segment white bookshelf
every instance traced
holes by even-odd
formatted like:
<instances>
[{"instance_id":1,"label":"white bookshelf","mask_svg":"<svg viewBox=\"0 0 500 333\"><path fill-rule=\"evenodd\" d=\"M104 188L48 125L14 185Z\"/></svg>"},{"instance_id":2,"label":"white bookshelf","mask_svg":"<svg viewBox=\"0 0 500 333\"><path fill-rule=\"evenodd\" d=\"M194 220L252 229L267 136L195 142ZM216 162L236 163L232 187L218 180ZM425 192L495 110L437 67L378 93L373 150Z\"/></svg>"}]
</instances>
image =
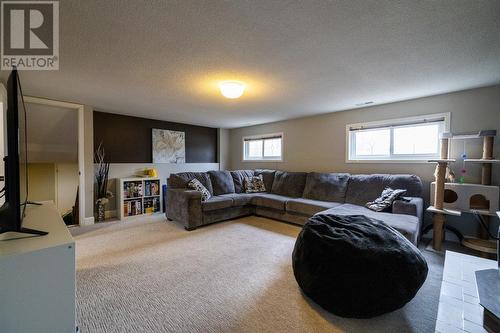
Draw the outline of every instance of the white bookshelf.
<instances>
[{"instance_id":1,"label":"white bookshelf","mask_svg":"<svg viewBox=\"0 0 500 333\"><path fill-rule=\"evenodd\" d=\"M162 192L162 185L159 178L122 178L117 180L117 213L120 220L126 219L132 217L161 213L163 211Z\"/></svg>"}]
</instances>

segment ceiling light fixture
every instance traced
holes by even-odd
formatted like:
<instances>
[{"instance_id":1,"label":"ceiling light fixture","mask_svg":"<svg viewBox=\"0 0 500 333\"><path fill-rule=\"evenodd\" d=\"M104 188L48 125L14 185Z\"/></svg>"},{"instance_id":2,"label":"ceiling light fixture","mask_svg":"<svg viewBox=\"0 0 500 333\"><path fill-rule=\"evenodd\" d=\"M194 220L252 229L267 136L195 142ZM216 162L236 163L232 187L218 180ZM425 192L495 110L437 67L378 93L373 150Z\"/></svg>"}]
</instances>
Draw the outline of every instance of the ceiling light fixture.
<instances>
[{"instance_id":1,"label":"ceiling light fixture","mask_svg":"<svg viewBox=\"0 0 500 333\"><path fill-rule=\"evenodd\" d=\"M219 87L221 94L225 97L229 99L236 99L242 96L246 87L244 83L237 81L225 81L219 83Z\"/></svg>"}]
</instances>

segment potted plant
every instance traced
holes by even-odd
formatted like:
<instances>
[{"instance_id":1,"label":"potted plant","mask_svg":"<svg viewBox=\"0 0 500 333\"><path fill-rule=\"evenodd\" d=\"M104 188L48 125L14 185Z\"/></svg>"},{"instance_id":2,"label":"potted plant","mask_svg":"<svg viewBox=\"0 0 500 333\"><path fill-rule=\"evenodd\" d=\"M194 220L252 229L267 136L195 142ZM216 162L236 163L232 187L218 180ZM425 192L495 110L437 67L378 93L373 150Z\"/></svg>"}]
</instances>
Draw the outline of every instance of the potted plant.
<instances>
[{"instance_id":1,"label":"potted plant","mask_svg":"<svg viewBox=\"0 0 500 333\"><path fill-rule=\"evenodd\" d=\"M101 142L95 154L95 162L97 163L97 167L95 175L96 187L97 185L96 193L97 201L96 199L97 221L101 222L105 220L105 210L106 206L109 202L109 199L113 198L113 193L107 189L108 183L109 167L109 163L105 162L105 154L104 149Z\"/></svg>"}]
</instances>

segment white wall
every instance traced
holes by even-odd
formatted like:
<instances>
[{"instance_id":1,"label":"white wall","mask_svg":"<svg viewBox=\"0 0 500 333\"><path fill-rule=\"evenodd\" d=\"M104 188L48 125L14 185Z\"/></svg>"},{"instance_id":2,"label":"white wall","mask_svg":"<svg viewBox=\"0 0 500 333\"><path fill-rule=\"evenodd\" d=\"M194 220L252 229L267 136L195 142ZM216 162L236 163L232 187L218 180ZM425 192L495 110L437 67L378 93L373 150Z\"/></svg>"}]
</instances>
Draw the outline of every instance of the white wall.
<instances>
[{"instance_id":1,"label":"white wall","mask_svg":"<svg viewBox=\"0 0 500 333\"><path fill-rule=\"evenodd\" d=\"M86 105L84 107L83 121L84 125L83 127L84 145L83 153L84 169L79 171L84 175L84 201L85 205L84 212L84 223L93 223L94 219L94 164L93 121L93 107Z\"/></svg>"},{"instance_id":2,"label":"white wall","mask_svg":"<svg viewBox=\"0 0 500 333\"><path fill-rule=\"evenodd\" d=\"M219 128L218 131L218 158L220 166L220 170L224 170L228 169L230 161L230 130L226 129Z\"/></svg>"},{"instance_id":3,"label":"white wall","mask_svg":"<svg viewBox=\"0 0 500 333\"><path fill-rule=\"evenodd\" d=\"M267 168L280 169L292 171L323 171L361 173L409 173L419 175L424 180L424 197L429 200L429 184L433 179L434 165L414 163L409 164L393 163L345 163L345 145L346 141L345 128L347 124L427 114L447 112L451 112L451 130L456 133L467 132L476 132L482 129L495 129L500 133L500 85L490 87L475 89L371 107L340 112L236 129L230 131L230 169ZM271 133L284 132L284 162L242 162L242 136ZM467 143L467 154L472 158L480 158L482 151L482 141L470 139ZM468 232L474 232L477 225L469 215L451 223ZM480 166L468 166L467 182L480 182ZM451 158L457 158L462 153L462 142L455 142L452 147ZM493 166L493 184L500 185L500 166ZM500 140L496 139L494 155L500 158ZM460 169L460 164L455 164L454 169Z\"/></svg>"}]
</instances>

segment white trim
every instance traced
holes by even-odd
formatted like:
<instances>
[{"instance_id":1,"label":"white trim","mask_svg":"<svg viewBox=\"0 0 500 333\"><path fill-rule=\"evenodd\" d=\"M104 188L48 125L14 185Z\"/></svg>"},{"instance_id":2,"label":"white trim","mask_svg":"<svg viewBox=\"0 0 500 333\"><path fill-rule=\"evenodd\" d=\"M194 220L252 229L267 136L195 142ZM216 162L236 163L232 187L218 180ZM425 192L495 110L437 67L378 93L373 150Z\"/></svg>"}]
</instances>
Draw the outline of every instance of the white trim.
<instances>
[{"instance_id":1,"label":"white trim","mask_svg":"<svg viewBox=\"0 0 500 333\"><path fill-rule=\"evenodd\" d=\"M58 165L57 163L53 163L54 167L54 191L55 195L54 200L54 204L57 210L59 211L59 203L58 196L59 198L58 187L59 182L58 171Z\"/></svg>"},{"instance_id":2,"label":"white trim","mask_svg":"<svg viewBox=\"0 0 500 333\"><path fill-rule=\"evenodd\" d=\"M443 118L444 120L444 127L443 132L445 133L450 132L451 116L451 112L439 113L393 119L389 119L369 122L349 124L346 125L345 148L345 162L350 163L415 163L413 164L427 163L430 155L424 156L424 155L413 158L406 158L402 157L402 159L381 157L378 160L376 157L363 159L350 159L350 154L351 148L350 144L351 128L358 127L367 129L379 127L385 127L400 126L408 123ZM391 138L391 147L393 143Z\"/></svg>"},{"instance_id":3,"label":"white trim","mask_svg":"<svg viewBox=\"0 0 500 333\"><path fill-rule=\"evenodd\" d=\"M246 136L242 137L242 162L260 162L258 163L267 162L284 162L284 133L282 132L278 132L276 133L272 133L257 135ZM251 139L249 140L253 140L272 138L275 137L281 137L281 156L279 159L273 158L251 159L245 159L245 141Z\"/></svg>"},{"instance_id":4,"label":"white trim","mask_svg":"<svg viewBox=\"0 0 500 333\"><path fill-rule=\"evenodd\" d=\"M55 100L44 98L32 96L25 96L24 99L26 103L41 104L41 105L58 107L62 108L77 109L84 106L82 104L78 104L70 102Z\"/></svg>"},{"instance_id":5,"label":"white trim","mask_svg":"<svg viewBox=\"0 0 500 333\"><path fill-rule=\"evenodd\" d=\"M38 104L48 106L73 109L78 111L78 155L79 177L79 191L78 195L79 199L79 225L85 225L91 221L90 225L94 223L94 218L85 218L85 170L84 151L85 147L84 136L84 105L80 104L37 97L31 96L25 96L24 99L26 103Z\"/></svg>"},{"instance_id":6,"label":"white trim","mask_svg":"<svg viewBox=\"0 0 500 333\"><path fill-rule=\"evenodd\" d=\"M94 218L95 217L88 217L81 219L81 221L80 225L83 226L87 225L91 225L95 223Z\"/></svg>"},{"instance_id":7,"label":"white trim","mask_svg":"<svg viewBox=\"0 0 500 333\"><path fill-rule=\"evenodd\" d=\"M4 124L6 124L6 120L7 100L7 91L5 87L1 82L0 84L0 101L2 104L1 116L3 117L2 121L0 124L2 128L3 137L0 142L3 146L2 152L5 154L6 153L6 149L7 147L5 146L7 133L3 130ZM3 162L2 165L0 172L0 175L6 176L2 173L4 173ZM3 159L4 156L0 156Z\"/></svg>"},{"instance_id":8,"label":"white trim","mask_svg":"<svg viewBox=\"0 0 500 333\"><path fill-rule=\"evenodd\" d=\"M84 106L82 105L78 107L78 157L79 179L79 204L80 208L79 213L79 222L82 223L84 222L85 212L85 196L86 190L85 183L86 185L85 176L85 156L84 152L85 148L84 131ZM92 222L94 221L92 217Z\"/></svg>"}]
</instances>

